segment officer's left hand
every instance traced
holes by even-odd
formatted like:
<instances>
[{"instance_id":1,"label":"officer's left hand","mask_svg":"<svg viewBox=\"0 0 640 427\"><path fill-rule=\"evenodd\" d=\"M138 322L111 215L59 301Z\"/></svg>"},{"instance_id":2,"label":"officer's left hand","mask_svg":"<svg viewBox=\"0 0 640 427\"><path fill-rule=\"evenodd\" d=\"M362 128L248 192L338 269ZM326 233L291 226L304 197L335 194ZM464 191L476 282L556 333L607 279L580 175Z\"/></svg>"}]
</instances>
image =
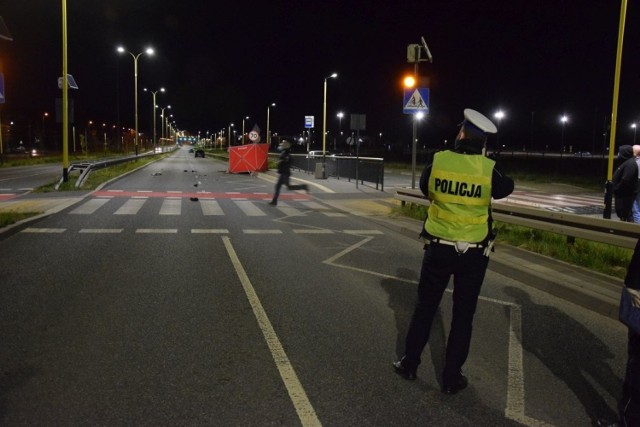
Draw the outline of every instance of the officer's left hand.
<instances>
[{"instance_id":1,"label":"officer's left hand","mask_svg":"<svg viewBox=\"0 0 640 427\"><path fill-rule=\"evenodd\" d=\"M635 308L640 308L640 290L633 289L629 288L627 288L627 290L632 299L632 303Z\"/></svg>"}]
</instances>

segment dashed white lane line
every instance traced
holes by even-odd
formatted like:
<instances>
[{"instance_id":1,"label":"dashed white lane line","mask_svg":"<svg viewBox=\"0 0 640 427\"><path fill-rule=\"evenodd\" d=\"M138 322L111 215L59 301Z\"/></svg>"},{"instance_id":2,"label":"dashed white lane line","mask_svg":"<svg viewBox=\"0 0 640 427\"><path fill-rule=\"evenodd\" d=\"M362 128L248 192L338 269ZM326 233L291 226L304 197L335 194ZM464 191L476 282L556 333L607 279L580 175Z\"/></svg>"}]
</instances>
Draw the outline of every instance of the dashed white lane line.
<instances>
[{"instance_id":1,"label":"dashed white lane line","mask_svg":"<svg viewBox=\"0 0 640 427\"><path fill-rule=\"evenodd\" d=\"M177 234L179 230L175 229L136 229L136 234Z\"/></svg>"}]
</instances>

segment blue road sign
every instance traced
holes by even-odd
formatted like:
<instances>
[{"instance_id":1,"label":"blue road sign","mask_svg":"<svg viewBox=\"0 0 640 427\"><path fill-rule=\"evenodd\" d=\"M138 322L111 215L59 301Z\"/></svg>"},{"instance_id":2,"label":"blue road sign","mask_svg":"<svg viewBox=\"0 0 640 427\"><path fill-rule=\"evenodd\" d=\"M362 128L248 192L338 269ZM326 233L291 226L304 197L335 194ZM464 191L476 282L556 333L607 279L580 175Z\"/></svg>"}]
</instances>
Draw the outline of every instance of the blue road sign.
<instances>
[{"instance_id":1,"label":"blue road sign","mask_svg":"<svg viewBox=\"0 0 640 427\"><path fill-rule=\"evenodd\" d=\"M314 116L305 116L305 128L314 128Z\"/></svg>"},{"instance_id":2,"label":"blue road sign","mask_svg":"<svg viewBox=\"0 0 640 427\"><path fill-rule=\"evenodd\" d=\"M419 112L428 113L429 107L429 88L405 88L404 92L403 105L403 114L415 114Z\"/></svg>"}]
</instances>

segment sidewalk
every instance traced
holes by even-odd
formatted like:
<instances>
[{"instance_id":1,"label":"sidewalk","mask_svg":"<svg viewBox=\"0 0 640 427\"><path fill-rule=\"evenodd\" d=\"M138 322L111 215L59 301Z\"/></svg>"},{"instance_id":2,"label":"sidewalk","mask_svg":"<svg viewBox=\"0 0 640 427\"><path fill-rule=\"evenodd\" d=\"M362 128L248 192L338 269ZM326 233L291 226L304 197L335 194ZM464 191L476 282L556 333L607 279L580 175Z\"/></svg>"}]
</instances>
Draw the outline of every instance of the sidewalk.
<instances>
[{"instance_id":1,"label":"sidewalk","mask_svg":"<svg viewBox=\"0 0 640 427\"><path fill-rule=\"evenodd\" d=\"M492 271L499 273L601 314L617 319L620 289L624 284L621 280L503 244L497 242L495 251L491 256L489 267ZM390 172L385 175L384 191L375 188L375 184L365 182L358 185L352 180L331 178L325 179L315 179L314 175L297 171L292 173L292 180L309 184L312 197L339 210L369 219L387 228L417 240L422 225L421 221L391 215L393 207L399 206L400 202L394 198L396 187L411 187L411 174ZM84 199L90 192L69 192L65 193L47 193L26 195L7 200L0 200L0 212L44 212L38 215L0 229L0 236L4 238L18 231L37 219L56 213ZM258 178L274 183L277 178L277 173L269 171L258 175Z\"/></svg>"}]
</instances>

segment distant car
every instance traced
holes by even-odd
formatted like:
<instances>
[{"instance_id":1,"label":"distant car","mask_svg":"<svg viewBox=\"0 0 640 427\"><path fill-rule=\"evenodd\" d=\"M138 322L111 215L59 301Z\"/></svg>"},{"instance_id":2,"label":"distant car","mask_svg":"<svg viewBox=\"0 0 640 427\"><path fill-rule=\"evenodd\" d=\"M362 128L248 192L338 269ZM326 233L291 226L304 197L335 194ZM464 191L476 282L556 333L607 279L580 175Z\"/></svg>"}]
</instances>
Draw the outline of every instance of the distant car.
<instances>
[{"instance_id":1,"label":"distant car","mask_svg":"<svg viewBox=\"0 0 640 427\"><path fill-rule=\"evenodd\" d=\"M192 148L190 148L188 152L190 153L194 153L194 149Z\"/></svg>"},{"instance_id":2,"label":"distant car","mask_svg":"<svg viewBox=\"0 0 640 427\"><path fill-rule=\"evenodd\" d=\"M323 151L321 150L319 151L309 151L307 157L308 158L314 158L323 157ZM327 157L331 156L333 155L329 152L324 152Z\"/></svg>"},{"instance_id":3,"label":"distant car","mask_svg":"<svg viewBox=\"0 0 640 427\"><path fill-rule=\"evenodd\" d=\"M196 149L195 152L195 156L196 158L200 157L203 158L205 157L205 153L204 150L200 149Z\"/></svg>"}]
</instances>

